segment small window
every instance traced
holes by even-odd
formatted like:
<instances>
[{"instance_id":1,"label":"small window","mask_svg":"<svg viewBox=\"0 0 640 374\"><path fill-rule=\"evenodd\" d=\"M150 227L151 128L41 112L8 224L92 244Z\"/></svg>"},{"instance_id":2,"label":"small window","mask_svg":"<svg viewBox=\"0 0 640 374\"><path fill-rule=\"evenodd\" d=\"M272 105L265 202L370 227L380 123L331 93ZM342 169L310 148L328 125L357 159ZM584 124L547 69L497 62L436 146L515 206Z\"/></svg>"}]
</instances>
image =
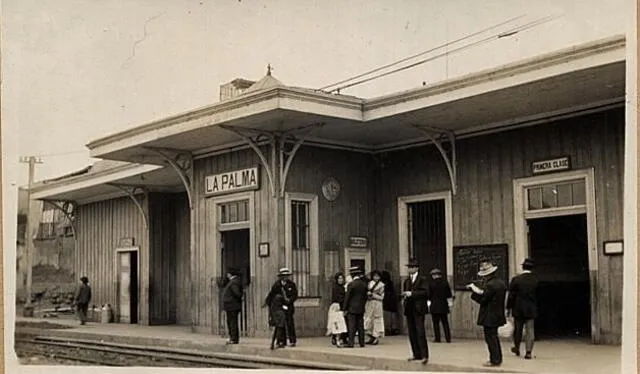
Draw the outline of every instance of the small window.
<instances>
[{"instance_id":1,"label":"small window","mask_svg":"<svg viewBox=\"0 0 640 374\"><path fill-rule=\"evenodd\" d=\"M527 189L527 206L529 211L562 207L581 206L585 205L586 200L585 183L583 180L576 181L556 183L533 187Z\"/></svg>"},{"instance_id":2,"label":"small window","mask_svg":"<svg viewBox=\"0 0 640 374\"><path fill-rule=\"evenodd\" d=\"M220 223L223 224L246 222L249 220L249 200L243 200L239 201L235 201L222 204L219 205L220 219Z\"/></svg>"}]
</instances>

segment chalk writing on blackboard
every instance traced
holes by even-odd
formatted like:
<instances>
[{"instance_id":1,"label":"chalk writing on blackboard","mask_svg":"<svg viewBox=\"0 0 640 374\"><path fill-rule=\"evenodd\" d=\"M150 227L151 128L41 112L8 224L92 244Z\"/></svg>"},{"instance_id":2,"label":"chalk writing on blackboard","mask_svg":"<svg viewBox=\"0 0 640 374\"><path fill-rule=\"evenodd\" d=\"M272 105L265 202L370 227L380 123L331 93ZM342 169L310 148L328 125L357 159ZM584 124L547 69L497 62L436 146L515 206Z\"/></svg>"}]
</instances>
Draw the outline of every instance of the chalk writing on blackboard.
<instances>
[{"instance_id":1,"label":"chalk writing on blackboard","mask_svg":"<svg viewBox=\"0 0 640 374\"><path fill-rule=\"evenodd\" d=\"M492 263L498 267L497 274L505 283L509 281L508 276L509 272L508 251L508 244L493 244L489 245L454 246L453 250L454 270L454 290L465 290L467 284L478 281L479 277L477 274L481 262L488 261Z\"/></svg>"}]
</instances>

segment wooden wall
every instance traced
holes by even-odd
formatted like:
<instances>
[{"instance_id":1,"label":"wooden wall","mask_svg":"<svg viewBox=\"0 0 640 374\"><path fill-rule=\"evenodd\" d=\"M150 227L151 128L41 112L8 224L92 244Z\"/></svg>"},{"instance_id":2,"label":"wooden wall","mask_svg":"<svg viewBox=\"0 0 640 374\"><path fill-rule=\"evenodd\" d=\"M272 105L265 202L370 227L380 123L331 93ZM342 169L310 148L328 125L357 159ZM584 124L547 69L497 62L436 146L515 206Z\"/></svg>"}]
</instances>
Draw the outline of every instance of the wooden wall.
<instances>
[{"instance_id":1,"label":"wooden wall","mask_svg":"<svg viewBox=\"0 0 640 374\"><path fill-rule=\"evenodd\" d=\"M314 194L318 196L318 218L320 254L320 278L312 281L320 283L320 307L297 308L296 315L297 328L301 334L319 336L326 332L326 317L330 299L330 288L334 273L344 270L343 257L344 247L348 245L348 236L365 236L369 238L371 248L375 248L374 224L375 208L373 203L374 195L374 172L373 155L303 146L298 152L292 164L286 187L287 192ZM330 202L323 197L321 188L323 181L328 177L334 177L340 182L341 192L335 201Z\"/></svg>"},{"instance_id":2,"label":"wooden wall","mask_svg":"<svg viewBox=\"0 0 640 374\"><path fill-rule=\"evenodd\" d=\"M117 296L116 249L121 238L133 237L136 245L140 247L139 257L140 275L140 306L139 311L141 324L149 324L149 281L143 275L148 273L149 264L148 247L148 237L143 218L131 200L126 197L78 206L77 215L77 255L75 261L75 273L80 276L86 275L90 280L93 296L92 304L98 306L108 303L114 306L117 302ZM144 207L148 203L143 201Z\"/></svg>"},{"instance_id":3,"label":"wooden wall","mask_svg":"<svg viewBox=\"0 0 640 374\"><path fill-rule=\"evenodd\" d=\"M175 297L176 317L176 323L182 325L191 325L191 319L190 290L191 286L190 259L190 215L188 201L186 193L182 193L174 195L175 207L175 213L176 247L174 260L176 265L176 293Z\"/></svg>"},{"instance_id":4,"label":"wooden wall","mask_svg":"<svg viewBox=\"0 0 640 374\"><path fill-rule=\"evenodd\" d=\"M600 296L597 301L600 319L600 329L603 343L619 344L621 339L622 283L622 257L609 257L602 254L602 241L622 239L622 221L624 121L624 110L617 109L573 119L458 141L458 193L453 199L453 245L488 243L508 243L512 251L514 244L513 207L513 179L530 176L531 162L561 155L570 155L573 169L595 168L595 182L599 271L597 277ZM397 197L446 190L450 189L449 179L443 161L434 147L422 147L381 155L376 204L378 250L375 254L376 262L393 264L395 275L399 270L397 249L398 243ZM452 328L456 336L479 335L479 330L474 326L478 307L469 300L468 292L457 292L455 309L452 314Z\"/></svg>"},{"instance_id":5,"label":"wooden wall","mask_svg":"<svg viewBox=\"0 0 640 374\"><path fill-rule=\"evenodd\" d=\"M219 243L215 243L213 234L217 228L212 215L214 205L211 199L204 196L205 176L261 164L253 150L244 150L219 156L196 160L194 177L195 189L194 197L196 223L195 228L195 255L191 270L192 284L195 299L190 304L196 311L195 325L198 331L218 333L219 308L218 303L219 291L215 283L215 278L222 275L220 265L215 262L215 251L219 251ZM264 334L268 334L267 322L268 318L267 310L260 307L270 287L281 261L280 252L275 248L271 248L271 256L263 258L253 258L254 277L252 277L247 292L249 303L248 319L249 329L255 331L261 330ZM271 194L266 173L261 169L260 190L255 192L254 213L257 221L253 237L254 243L275 241L270 229L273 219L272 213L274 204Z\"/></svg>"},{"instance_id":6,"label":"wooden wall","mask_svg":"<svg viewBox=\"0 0 640 374\"><path fill-rule=\"evenodd\" d=\"M373 218L373 171L370 156L360 154L302 146L291 165L286 187L287 192L314 194L318 196L320 259L319 268L321 276L311 280L312 284L320 284L321 307L296 307L299 336L324 334L328 301L328 281L341 263L334 264L337 258L342 258L341 253L349 235L367 235L374 246ZM254 276L247 291L251 299L248 323L249 329L259 335L268 335L267 320L267 310L260 307L276 277L278 268L284 265L283 242L279 248L274 248L275 237L274 226L276 205L283 203L272 198L266 173L255 153L251 149L199 160L196 160L195 175L196 190L195 194L196 208L196 248L197 254L193 272L196 299L193 306L198 310L197 324L200 330L217 332L219 308L217 303L219 290L211 283L215 276L221 275L215 262L212 251L217 250L218 244L213 242L215 226L211 213L215 209L212 199L204 197L203 192L205 176L257 165L261 167L261 189L254 194L256 223L254 237L255 244L262 242L272 242L271 255L265 258L256 256L253 260ZM342 191L337 201L329 202L322 197L321 185L324 179L330 176L336 177L342 183ZM325 280L324 252L328 249L338 251L329 253L328 257L332 262ZM279 234L283 238L284 226Z\"/></svg>"}]
</instances>

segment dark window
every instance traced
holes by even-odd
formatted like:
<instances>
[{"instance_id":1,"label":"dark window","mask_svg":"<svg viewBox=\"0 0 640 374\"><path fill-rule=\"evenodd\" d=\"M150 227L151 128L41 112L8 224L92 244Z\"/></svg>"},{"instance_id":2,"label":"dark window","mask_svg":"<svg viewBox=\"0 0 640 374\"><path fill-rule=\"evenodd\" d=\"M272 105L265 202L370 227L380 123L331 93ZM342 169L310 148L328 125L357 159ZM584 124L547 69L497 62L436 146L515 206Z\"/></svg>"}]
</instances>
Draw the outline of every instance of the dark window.
<instances>
[{"instance_id":1,"label":"dark window","mask_svg":"<svg viewBox=\"0 0 640 374\"><path fill-rule=\"evenodd\" d=\"M316 296L317 291L311 284L311 252L309 243L310 239L310 202L304 201L291 201L291 221L292 265L293 281L297 284L300 297L305 297Z\"/></svg>"}]
</instances>

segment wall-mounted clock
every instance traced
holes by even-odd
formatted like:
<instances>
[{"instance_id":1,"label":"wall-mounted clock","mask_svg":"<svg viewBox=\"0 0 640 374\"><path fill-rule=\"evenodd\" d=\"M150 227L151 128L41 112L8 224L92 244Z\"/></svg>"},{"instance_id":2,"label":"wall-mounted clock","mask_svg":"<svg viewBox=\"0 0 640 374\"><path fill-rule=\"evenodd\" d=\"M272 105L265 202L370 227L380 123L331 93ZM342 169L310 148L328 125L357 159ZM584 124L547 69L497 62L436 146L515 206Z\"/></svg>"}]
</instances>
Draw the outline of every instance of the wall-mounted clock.
<instances>
[{"instance_id":1,"label":"wall-mounted clock","mask_svg":"<svg viewBox=\"0 0 640 374\"><path fill-rule=\"evenodd\" d=\"M329 177L323 182L322 187L322 191L324 196L328 201L332 201L336 200L340 193L341 189L340 182L339 184L338 180L332 177Z\"/></svg>"}]
</instances>

